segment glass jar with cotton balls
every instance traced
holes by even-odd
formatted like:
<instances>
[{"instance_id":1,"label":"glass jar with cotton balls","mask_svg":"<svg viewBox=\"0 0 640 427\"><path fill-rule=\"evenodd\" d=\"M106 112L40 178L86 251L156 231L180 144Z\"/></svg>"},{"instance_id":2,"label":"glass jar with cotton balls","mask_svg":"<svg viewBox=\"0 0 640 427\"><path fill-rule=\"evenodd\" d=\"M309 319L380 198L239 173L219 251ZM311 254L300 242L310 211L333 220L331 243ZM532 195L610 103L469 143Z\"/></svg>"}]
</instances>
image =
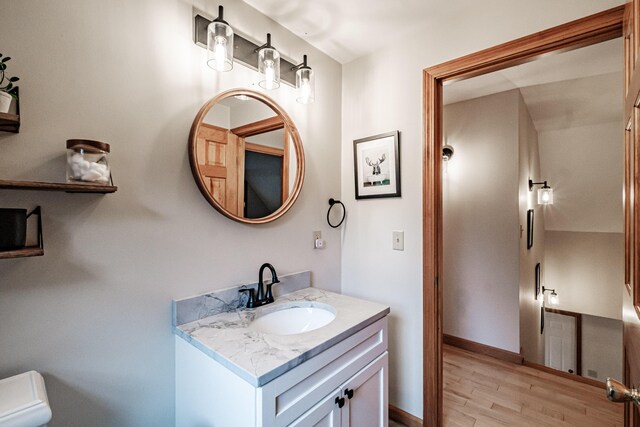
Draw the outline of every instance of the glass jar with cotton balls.
<instances>
[{"instance_id":1,"label":"glass jar with cotton balls","mask_svg":"<svg viewBox=\"0 0 640 427\"><path fill-rule=\"evenodd\" d=\"M67 141L67 157L66 180L70 183L86 183L108 185L110 182L110 168L108 160L108 156L110 151L110 145L106 143L97 141L81 139L71 139Z\"/></svg>"}]
</instances>

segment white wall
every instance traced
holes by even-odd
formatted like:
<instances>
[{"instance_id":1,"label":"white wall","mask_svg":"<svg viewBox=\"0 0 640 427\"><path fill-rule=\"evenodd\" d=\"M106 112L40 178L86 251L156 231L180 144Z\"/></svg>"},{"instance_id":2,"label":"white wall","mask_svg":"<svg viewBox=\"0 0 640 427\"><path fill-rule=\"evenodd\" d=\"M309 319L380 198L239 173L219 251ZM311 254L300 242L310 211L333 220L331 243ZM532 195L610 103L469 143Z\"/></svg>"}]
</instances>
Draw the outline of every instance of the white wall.
<instances>
[{"instance_id":1,"label":"white wall","mask_svg":"<svg viewBox=\"0 0 640 427\"><path fill-rule=\"evenodd\" d=\"M559 305L555 308L614 319L622 319L622 302L619 291L624 282L624 237L623 233L597 233L554 231L545 231L545 258L542 271L543 285L556 290L559 297Z\"/></svg>"},{"instance_id":2,"label":"white wall","mask_svg":"<svg viewBox=\"0 0 640 427\"><path fill-rule=\"evenodd\" d=\"M615 122L595 123L591 125L564 129L543 131L539 133L541 165L540 180L547 180L554 191L554 204L545 210L546 230L619 233L623 233L623 202L622 198L623 178L623 125L621 121Z\"/></svg>"},{"instance_id":3,"label":"white wall","mask_svg":"<svg viewBox=\"0 0 640 427\"><path fill-rule=\"evenodd\" d=\"M388 47L379 47L374 54L367 55L343 66L342 175L342 199L348 211L348 218L343 229L342 266L342 284L344 293L391 304L390 333L390 402L421 418L422 414L422 216L422 149L423 139L422 116L423 69L443 62L621 4L619 0L583 0L554 4L553 13L541 13L536 16L506 13L486 4L481 12L463 20L464 6L459 14L443 16L432 25L424 26ZM402 197L394 199L354 200L353 140L397 129L401 131L401 163ZM391 251L391 230L405 230L405 252Z\"/></svg>"},{"instance_id":4,"label":"white wall","mask_svg":"<svg viewBox=\"0 0 640 427\"><path fill-rule=\"evenodd\" d=\"M234 100L231 109L231 118L230 127L233 128L237 127L276 116L277 114L268 106L259 101L252 99L244 101L238 101ZM285 86L283 82L281 86Z\"/></svg>"},{"instance_id":5,"label":"white wall","mask_svg":"<svg viewBox=\"0 0 640 427\"><path fill-rule=\"evenodd\" d=\"M518 90L514 90L445 106L443 132L446 142L454 148L455 152L443 177L443 212L444 268L442 281L444 312L443 333L519 353L519 288L518 179L518 109L520 98Z\"/></svg>"},{"instance_id":6,"label":"white wall","mask_svg":"<svg viewBox=\"0 0 640 427\"><path fill-rule=\"evenodd\" d=\"M541 294L536 300L535 283L535 265L543 262L545 247L545 222L544 207L537 204L537 192L529 190L528 183L529 179L539 180L540 172L540 161L538 139L538 135L529 112L520 92L518 92L519 158L519 200L518 215L520 227L519 256L519 328L520 352L526 360L540 364L544 364L545 350L544 336L540 332L542 298ZM534 209L534 232L533 247L527 250L527 213L528 209Z\"/></svg>"},{"instance_id":7,"label":"white wall","mask_svg":"<svg viewBox=\"0 0 640 427\"><path fill-rule=\"evenodd\" d=\"M91 138L112 143L112 169L118 192L107 196L36 192L0 192L0 207L43 206L45 257L0 261L0 378L33 369L43 372L53 412L52 426L165 426L174 424L174 352L171 328L171 300L256 279L261 262L273 262L280 274L311 269L314 286L340 292L341 248L339 233L326 225L327 198L340 198L340 176L326 169L340 164L341 66L240 1L224 1L226 19L238 29L260 40L270 31L284 55L299 59L308 53L316 72L316 103L307 107L296 103L293 89L285 85L271 95L292 117L302 136L307 162L305 182L299 200L285 217L265 226L250 226L230 221L211 208L196 187L188 164L187 139L193 119L203 103L221 91L235 87L249 87L257 74L237 63L231 73L217 75L205 66L206 52L192 42L191 4L178 0L70 0L51 2L28 0L3 2L0 23L2 54L11 56L10 72L20 77L22 125L19 135L0 134L0 169L2 179L64 180L66 138ZM326 249L312 250L312 230L322 230ZM199 5L216 16L218 1Z\"/></svg>"},{"instance_id":8,"label":"white wall","mask_svg":"<svg viewBox=\"0 0 640 427\"><path fill-rule=\"evenodd\" d=\"M621 320L617 320L600 317L586 315L582 315L582 376L589 377L605 382L608 377L619 379L623 378L623 325ZM593 370L597 372L597 376L589 375L589 370Z\"/></svg>"}]
</instances>

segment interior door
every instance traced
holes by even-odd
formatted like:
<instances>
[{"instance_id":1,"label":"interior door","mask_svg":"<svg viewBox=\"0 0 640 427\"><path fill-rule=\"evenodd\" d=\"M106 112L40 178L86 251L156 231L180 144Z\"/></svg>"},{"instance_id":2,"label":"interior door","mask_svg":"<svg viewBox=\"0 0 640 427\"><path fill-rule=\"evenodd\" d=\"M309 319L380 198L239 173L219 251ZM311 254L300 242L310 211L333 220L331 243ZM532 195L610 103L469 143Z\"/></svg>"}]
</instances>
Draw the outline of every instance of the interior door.
<instances>
[{"instance_id":1,"label":"interior door","mask_svg":"<svg viewBox=\"0 0 640 427\"><path fill-rule=\"evenodd\" d=\"M625 98L624 118L625 130L625 196L624 203L625 225L625 276L626 288L623 293L624 351L624 367L625 375L624 382L627 387L634 388L640 387L640 263L639 251L640 247L639 218L640 220L638 184L640 165L640 133L638 129L640 122L640 69L637 65L640 48L639 34L640 18L640 0L631 0L626 5L624 26L625 82L624 94ZM627 403L625 413L625 426L640 426L640 413L637 405Z\"/></svg>"},{"instance_id":2,"label":"interior door","mask_svg":"<svg viewBox=\"0 0 640 427\"><path fill-rule=\"evenodd\" d=\"M571 373L575 373L577 364L576 321L576 317L550 312L545 312L545 327L544 331L545 345L545 365L549 367Z\"/></svg>"},{"instance_id":3,"label":"interior door","mask_svg":"<svg viewBox=\"0 0 640 427\"><path fill-rule=\"evenodd\" d=\"M225 209L235 215L242 215L243 209L243 187L238 184L244 180L243 168L238 166L244 163L244 140L225 129L208 124L202 124L197 135L197 141L198 159L203 161L198 167L201 175L203 175L211 193L216 201Z\"/></svg>"}]
</instances>

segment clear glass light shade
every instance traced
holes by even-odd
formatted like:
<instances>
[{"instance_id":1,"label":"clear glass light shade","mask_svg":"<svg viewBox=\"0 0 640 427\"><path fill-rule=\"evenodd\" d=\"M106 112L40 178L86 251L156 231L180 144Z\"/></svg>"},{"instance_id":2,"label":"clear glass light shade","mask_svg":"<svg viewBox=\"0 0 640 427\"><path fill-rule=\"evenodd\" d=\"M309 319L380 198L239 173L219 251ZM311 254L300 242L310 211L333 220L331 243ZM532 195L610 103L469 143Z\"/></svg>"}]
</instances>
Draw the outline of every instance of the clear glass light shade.
<instances>
[{"instance_id":1,"label":"clear glass light shade","mask_svg":"<svg viewBox=\"0 0 640 427\"><path fill-rule=\"evenodd\" d=\"M258 53L258 69L260 76L259 86L265 89L270 90L279 88L280 84L280 53L275 49L266 47L260 49Z\"/></svg>"},{"instance_id":2,"label":"clear glass light shade","mask_svg":"<svg viewBox=\"0 0 640 427\"><path fill-rule=\"evenodd\" d=\"M301 68L296 71L296 75L297 101L302 104L309 104L314 102L315 96L315 82L314 73L311 68Z\"/></svg>"},{"instance_id":3,"label":"clear glass light shade","mask_svg":"<svg viewBox=\"0 0 640 427\"><path fill-rule=\"evenodd\" d=\"M549 205L553 204L553 189L548 187L543 187L538 190L538 204L543 205Z\"/></svg>"},{"instance_id":4,"label":"clear glass light shade","mask_svg":"<svg viewBox=\"0 0 640 427\"><path fill-rule=\"evenodd\" d=\"M225 72L230 71L233 67L233 58L234 34L232 29L227 23L215 21L208 25L207 48L207 65L217 71Z\"/></svg>"},{"instance_id":5,"label":"clear glass light shade","mask_svg":"<svg viewBox=\"0 0 640 427\"><path fill-rule=\"evenodd\" d=\"M557 293L553 292L549 295L549 304L555 306L557 306L559 303L559 298Z\"/></svg>"}]
</instances>

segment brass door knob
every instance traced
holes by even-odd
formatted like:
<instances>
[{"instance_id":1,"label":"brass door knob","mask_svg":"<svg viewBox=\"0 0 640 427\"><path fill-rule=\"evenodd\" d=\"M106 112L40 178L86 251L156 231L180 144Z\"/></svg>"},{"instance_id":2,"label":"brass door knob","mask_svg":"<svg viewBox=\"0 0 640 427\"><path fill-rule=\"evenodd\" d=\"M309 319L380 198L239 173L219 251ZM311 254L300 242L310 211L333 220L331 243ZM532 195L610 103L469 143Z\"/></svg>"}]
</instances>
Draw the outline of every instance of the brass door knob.
<instances>
[{"instance_id":1,"label":"brass door knob","mask_svg":"<svg viewBox=\"0 0 640 427\"><path fill-rule=\"evenodd\" d=\"M635 389L630 389L620 382L610 378L608 378L606 384L606 391L607 397L610 401L615 402L623 402L632 401L635 403L640 405L640 393Z\"/></svg>"}]
</instances>

